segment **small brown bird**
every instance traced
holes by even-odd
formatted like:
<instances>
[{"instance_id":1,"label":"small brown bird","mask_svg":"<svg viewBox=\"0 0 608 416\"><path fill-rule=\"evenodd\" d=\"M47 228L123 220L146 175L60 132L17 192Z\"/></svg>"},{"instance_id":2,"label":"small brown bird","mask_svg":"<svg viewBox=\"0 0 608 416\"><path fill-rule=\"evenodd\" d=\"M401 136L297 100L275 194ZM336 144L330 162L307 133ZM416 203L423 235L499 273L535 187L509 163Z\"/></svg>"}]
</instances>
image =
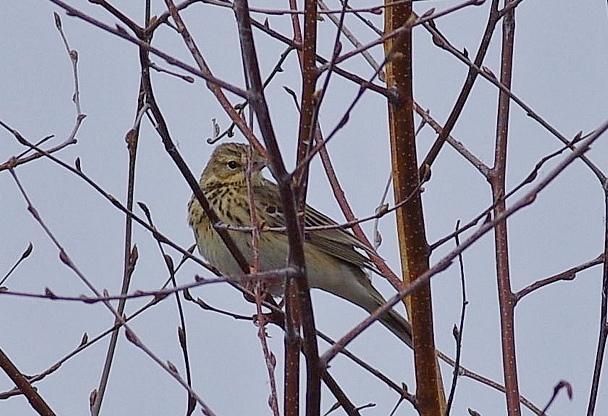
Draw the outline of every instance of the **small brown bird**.
<instances>
[{"instance_id":1,"label":"small brown bird","mask_svg":"<svg viewBox=\"0 0 608 416\"><path fill-rule=\"evenodd\" d=\"M249 153L253 154L249 173L258 221L268 227L286 227L277 185L263 177L261 171L265 166L265 160L246 144L226 143L217 146L202 174L199 185L221 222L229 225L245 227L251 226L247 180ZM351 233L343 229L337 229L305 231L304 251L309 285L341 297L371 313L386 301L373 286L365 270L377 271L369 257L370 249L365 246ZM190 225L193 229L199 251L210 263L227 276L236 276L244 274L205 214L199 202L193 195L188 205ZM261 231L259 239L259 262L260 272L286 267L288 242L286 234L276 231ZM380 322L411 347L411 334L409 322L394 310L390 310L380 318ZM230 229L229 234L250 264L253 258L251 233ZM318 211L307 205L304 216L305 227L336 225L334 221ZM270 290L275 295L282 295L282 285L277 285Z\"/></svg>"}]
</instances>

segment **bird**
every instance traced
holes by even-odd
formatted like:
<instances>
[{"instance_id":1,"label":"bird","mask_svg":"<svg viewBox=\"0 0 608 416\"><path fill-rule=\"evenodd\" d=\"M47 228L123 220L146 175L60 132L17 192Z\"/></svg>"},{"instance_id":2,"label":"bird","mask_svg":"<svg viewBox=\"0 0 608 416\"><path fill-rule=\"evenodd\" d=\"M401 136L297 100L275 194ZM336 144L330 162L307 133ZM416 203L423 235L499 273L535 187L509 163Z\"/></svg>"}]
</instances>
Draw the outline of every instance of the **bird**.
<instances>
[{"instance_id":1,"label":"bird","mask_svg":"<svg viewBox=\"0 0 608 416\"><path fill-rule=\"evenodd\" d=\"M249 203L249 188L252 190L256 216L260 224L264 225L259 235L258 248L259 271L268 271L285 267L287 262L288 241L286 233L267 228L284 228L286 224L277 185L263 176L262 171L266 165L265 159L247 143L227 142L216 146L199 180L199 186L221 223L231 226L228 232L238 248L251 266L253 259L252 233L243 230L252 225ZM371 314L386 301L372 285L370 272L379 273L369 255L373 252L350 231L339 227L306 231L306 227L337 226L337 222L306 204L304 211L304 249L306 270L309 286L328 292L358 306ZM188 222L193 231L199 252L208 262L226 276L232 277L244 274L202 208L194 193L188 204ZM402 341L412 347L411 327L408 321L393 308L379 317L379 321ZM282 295L283 285L276 283L270 287L270 293L277 296Z\"/></svg>"}]
</instances>

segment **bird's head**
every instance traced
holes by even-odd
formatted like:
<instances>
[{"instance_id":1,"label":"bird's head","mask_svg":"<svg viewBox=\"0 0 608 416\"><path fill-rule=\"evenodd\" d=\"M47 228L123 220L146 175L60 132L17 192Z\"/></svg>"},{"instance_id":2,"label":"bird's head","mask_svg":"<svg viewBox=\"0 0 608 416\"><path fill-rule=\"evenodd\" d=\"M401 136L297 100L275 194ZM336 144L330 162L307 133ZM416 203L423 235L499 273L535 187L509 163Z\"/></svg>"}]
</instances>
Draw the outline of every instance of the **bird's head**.
<instances>
[{"instance_id":1,"label":"bird's head","mask_svg":"<svg viewBox=\"0 0 608 416\"><path fill-rule=\"evenodd\" d=\"M234 185L237 186L246 186L247 170L250 169L251 180L253 185L259 184L263 179L260 171L266 166L266 162L260 154L247 144L235 143L223 143L215 148L208 163L203 172L200 183L203 189L209 189L218 186Z\"/></svg>"}]
</instances>

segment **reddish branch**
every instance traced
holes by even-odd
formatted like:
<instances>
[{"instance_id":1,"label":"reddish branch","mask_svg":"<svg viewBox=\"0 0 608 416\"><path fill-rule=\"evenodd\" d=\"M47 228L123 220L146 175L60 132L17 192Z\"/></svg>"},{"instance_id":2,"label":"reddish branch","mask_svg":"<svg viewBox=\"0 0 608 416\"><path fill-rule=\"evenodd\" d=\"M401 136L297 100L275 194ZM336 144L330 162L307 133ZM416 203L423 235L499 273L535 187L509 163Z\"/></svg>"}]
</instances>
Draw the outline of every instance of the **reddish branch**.
<instances>
[{"instance_id":1,"label":"reddish branch","mask_svg":"<svg viewBox=\"0 0 608 416\"><path fill-rule=\"evenodd\" d=\"M496 266L500 316L503 368L503 373L505 382L507 409L509 416L519 416L521 412L519 394L515 340L515 327L514 312L516 300L511 288L509 262L508 229L506 221L496 222L494 229ZM506 202L504 198L506 193L506 170L510 99L509 95L501 91L499 95L494 165L491 171L489 179L495 204L494 215L499 216L506 211ZM510 89L512 78L512 70L515 22L513 8L508 13L504 15L501 64L501 83ZM491 14L498 14L498 10L494 6ZM507 4L511 1L506 0Z\"/></svg>"},{"instance_id":2,"label":"reddish branch","mask_svg":"<svg viewBox=\"0 0 608 416\"><path fill-rule=\"evenodd\" d=\"M299 304L296 289L291 281L286 281L285 294L285 331L284 342L285 350L284 354L285 358L284 373L284 412L287 416L299 414L300 388L300 344L299 329L301 324ZM293 33L293 42L301 46L303 37L298 15L292 13L291 18ZM297 53L301 68L303 68L303 53L300 48ZM289 4L291 10L296 11L298 7L297 1L291 0ZM298 145L298 156L304 150L302 146ZM305 196L304 190L301 196L297 198L304 200Z\"/></svg>"},{"instance_id":3,"label":"reddish branch","mask_svg":"<svg viewBox=\"0 0 608 416\"><path fill-rule=\"evenodd\" d=\"M292 177L287 171L280 152L272 124L269 109L265 99L256 50L253 40L247 0L240 0L235 2L235 12L239 29L239 37L241 41L241 51L246 74L250 83L249 102L255 113L262 136L266 146L271 171L277 182L285 219L289 246L287 264L296 272L289 278L289 284L295 284L302 322L303 346L305 353L307 373L306 402L306 414L311 416L318 415L320 411L320 392L321 370L319 364L318 350L314 317L306 273L301 226L297 212L297 203L292 186Z\"/></svg>"},{"instance_id":4,"label":"reddish branch","mask_svg":"<svg viewBox=\"0 0 608 416\"><path fill-rule=\"evenodd\" d=\"M435 350L430 282L418 283L417 278L428 270L429 260L420 193L416 193L408 202L396 211L397 228L404 286L411 286L416 281L417 287L406 301L412 324L417 389L416 394L420 415L427 416L444 414L445 402ZM396 204L407 198L419 187L418 165L416 155L415 131L413 115L412 56L412 37L410 28L396 38L388 39L384 46L387 57L387 86L393 93L388 105L394 197ZM386 8L385 25L385 32L391 32L408 24L408 20L414 19L410 2Z\"/></svg>"}]
</instances>

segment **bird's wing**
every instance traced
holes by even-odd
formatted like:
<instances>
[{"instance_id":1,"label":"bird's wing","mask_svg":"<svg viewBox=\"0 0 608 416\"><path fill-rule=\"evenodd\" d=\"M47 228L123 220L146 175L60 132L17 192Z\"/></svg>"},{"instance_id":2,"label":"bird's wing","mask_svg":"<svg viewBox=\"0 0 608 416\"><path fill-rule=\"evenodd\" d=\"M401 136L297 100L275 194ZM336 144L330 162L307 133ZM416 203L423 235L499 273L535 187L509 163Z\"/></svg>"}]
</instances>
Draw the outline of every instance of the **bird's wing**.
<instances>
[{"instance_id":1,"label":"bird's wing","mask_svg":"<svg viewBox=\"0 0 608 416\"><path fill-rule=\"evenodd\" d=\"M305 241L313 245L320 251L357 266L375 271L377 270L369 256L374 252L362 243L359 239L348 230L341 228L332 228L325 230L317 230L305 232ZM266 215L266 225L270 227L285 227L285 221L277 187L273 182L265 181L265 185L255 190L257 204L264 200L264 206L259 207ZM304 227L337 226L336 222L307 204L305 211L304 222Z\"/></svg>"},{"instance_id":2,"label":"bird's wing","mask_svg":"<svg viewBox=\"0 0 608 416\"><path fill-rule=\"evenodd\" d=\"M341 228L333 228L326 230L319 230L305 233L305 239L318 248L319 250L359 267L367 268L373 270L377 270L369 257L373 250L366 246L354 235L348 230ZM313 227L337 225L337 223L325 215L313 208L307 205L305 212L305 227Z\"/></svg>"}]
</instances>

